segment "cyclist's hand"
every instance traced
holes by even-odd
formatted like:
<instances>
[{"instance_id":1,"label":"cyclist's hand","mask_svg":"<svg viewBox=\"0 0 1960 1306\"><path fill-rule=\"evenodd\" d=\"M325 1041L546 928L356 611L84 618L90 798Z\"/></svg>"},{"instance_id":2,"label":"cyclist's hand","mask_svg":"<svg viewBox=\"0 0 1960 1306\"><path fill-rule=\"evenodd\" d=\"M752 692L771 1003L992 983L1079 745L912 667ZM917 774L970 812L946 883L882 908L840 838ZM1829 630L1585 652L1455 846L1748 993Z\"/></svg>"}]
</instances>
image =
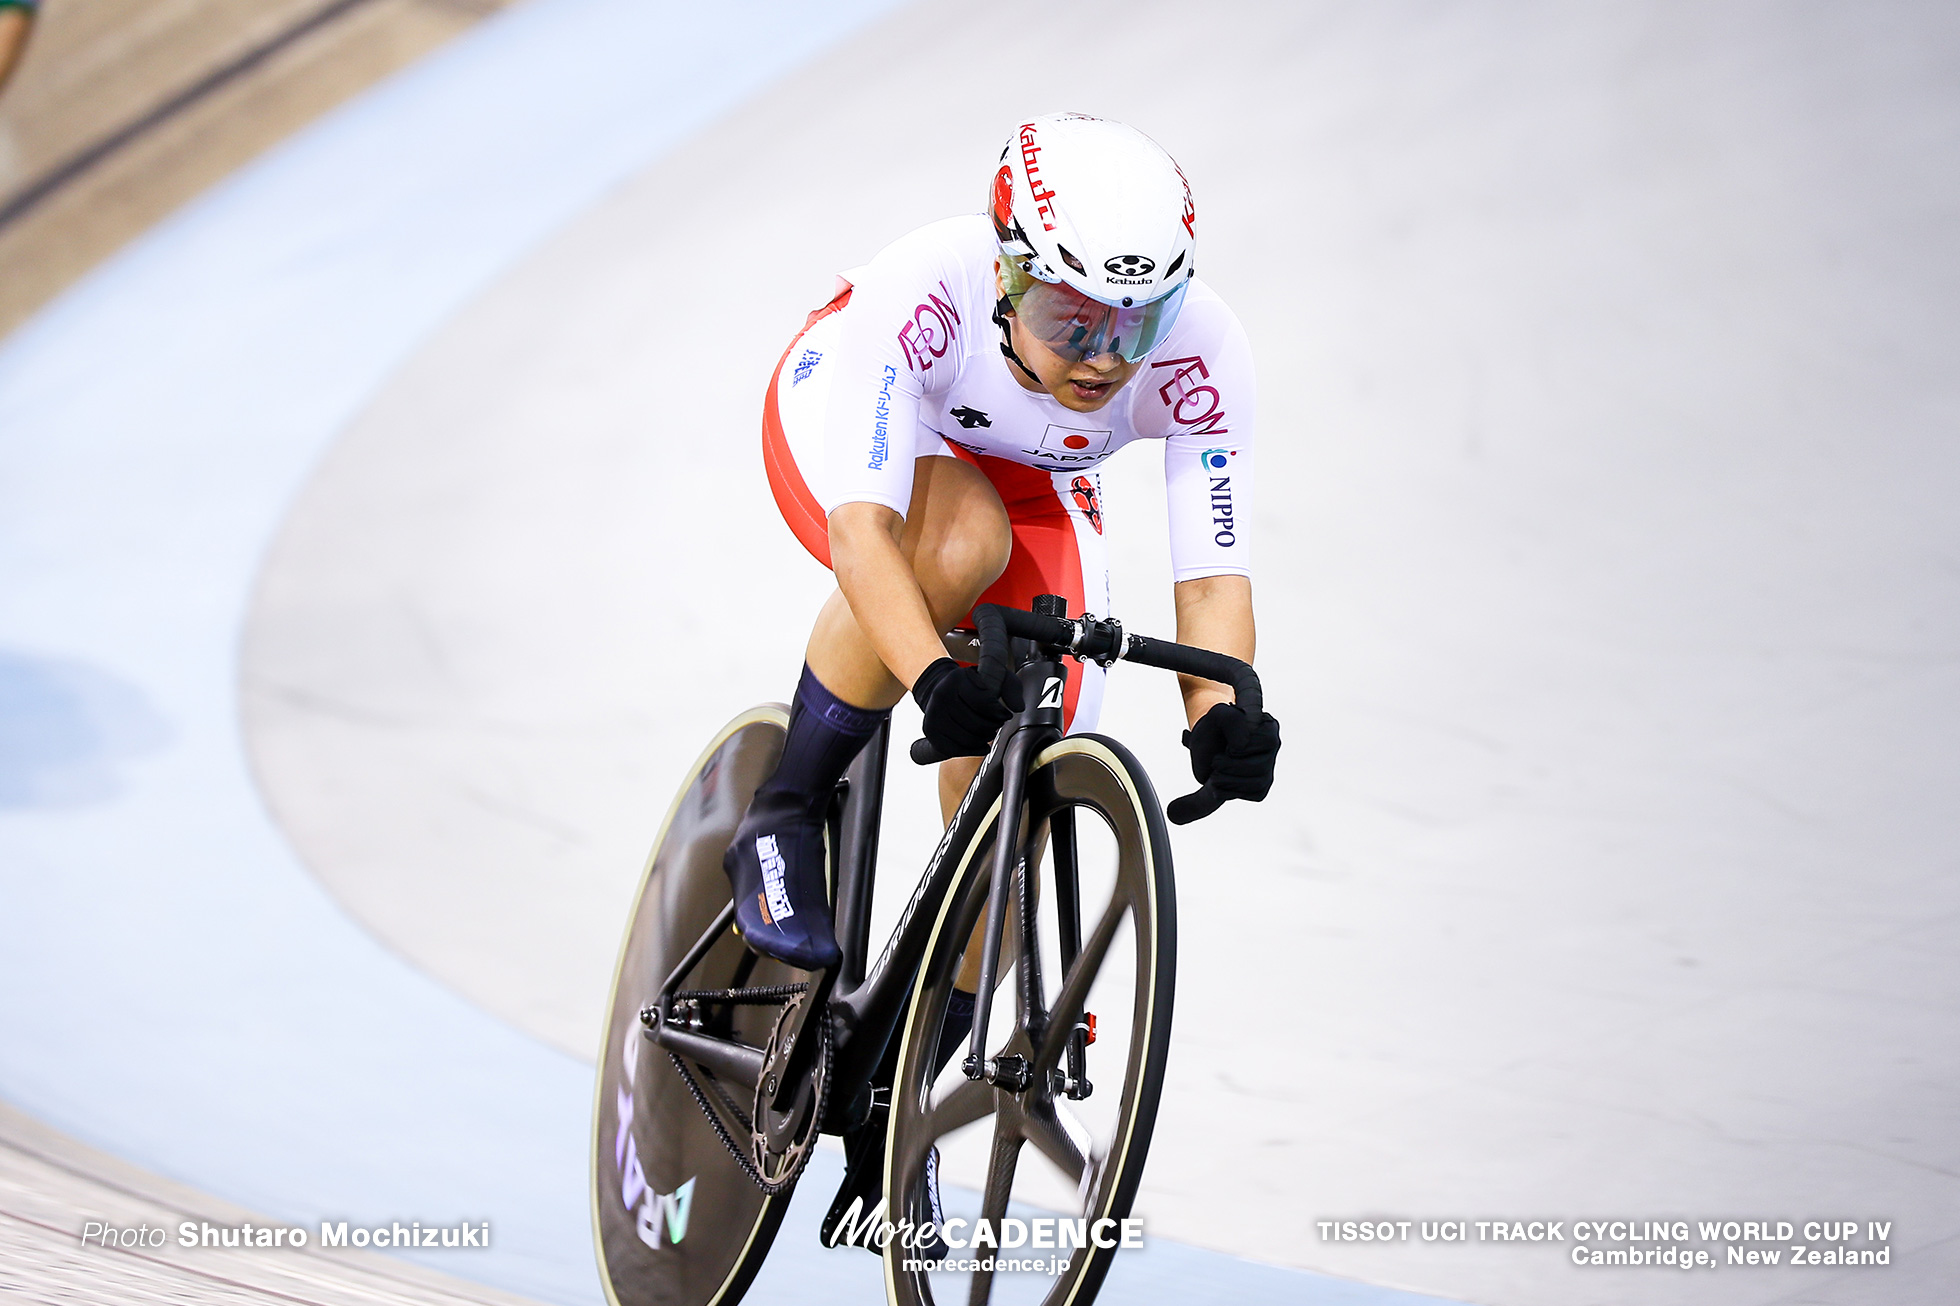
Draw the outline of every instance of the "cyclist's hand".
<instances>
[{"instance_id":1,"label":"cyclist's hand","mask_svg":"<svg viewBox=\"0 0 1960 1306\"><path fill-rule=\"evenodd\" d=\"M1272 786L1276 756L1281 744L1278 721L1264 711L1255 720L1235 704L1219 703L1212 706L1182 738L1191 753L1193 774L1200 783L1209 783L1220 796L1251 801L1263 801Z\"/></svg>"},{"instance_id":2,"label":"cyclist's hand","mask_svg":"<svg viewBox=\"0 0 1960 1306\"><path fill-rule=\"evenodd\" d=\"M1010 673L1003 678L996 692L989 692L979 668L961 666L948 656L935 661L918 676L911 693L924 711L923 734L942 757L984 755L1001 725L1025 706L1019 678Z\"/></svg>"}]
</instances>

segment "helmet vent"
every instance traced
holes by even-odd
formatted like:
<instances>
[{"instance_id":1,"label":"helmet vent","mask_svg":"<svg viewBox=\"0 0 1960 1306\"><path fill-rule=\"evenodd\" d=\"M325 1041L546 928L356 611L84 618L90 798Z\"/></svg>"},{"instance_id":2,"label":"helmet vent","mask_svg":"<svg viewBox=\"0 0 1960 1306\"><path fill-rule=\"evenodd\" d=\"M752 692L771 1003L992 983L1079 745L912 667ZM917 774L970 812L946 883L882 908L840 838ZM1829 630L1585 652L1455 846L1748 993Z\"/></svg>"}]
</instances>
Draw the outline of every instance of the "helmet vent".
<instances>
[{"instance_id":1,"label":"helmet vent","mask_svg":"<svg viewBox=\"0 0 1960 1306\"><path fill-rule=\"evenodd\" d=\"M1087 276L1086 269L1080 260L1064 246L1058 244L1057 248L1063 261L1072 269L1081 275Z\"/></svg>"},{"instance_id":2,"label":"helmet vent","mask_svg":"<svg viewBox=\"0 0 1960 1306\"><path fill-rule=\"evenodd\" d=\"M1163 275L1166 280L1175 273L1184 265L1186 254L1181 251Z\"/></svg>"}]
</instances>

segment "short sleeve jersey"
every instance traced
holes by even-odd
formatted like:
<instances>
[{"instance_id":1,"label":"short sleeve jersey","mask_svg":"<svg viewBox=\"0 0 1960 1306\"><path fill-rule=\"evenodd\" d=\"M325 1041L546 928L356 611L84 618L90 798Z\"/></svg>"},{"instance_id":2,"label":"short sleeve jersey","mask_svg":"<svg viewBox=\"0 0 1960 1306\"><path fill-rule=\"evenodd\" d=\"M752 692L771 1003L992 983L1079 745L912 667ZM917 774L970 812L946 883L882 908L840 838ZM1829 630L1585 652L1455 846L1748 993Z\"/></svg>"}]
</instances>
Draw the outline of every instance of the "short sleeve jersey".
<instances>
[{"instance_id":1,"label":"short sleeve jersey","mask_svg":"<svg viewBox=\"0 0 1960 1306\"><path fill-rule=\"evenodd\" d=\"M833 502L874 501L903 515L910 502L915 458L945 451L940 443L1062 474L1093 469L1133 440L1158 440L1163 446L1174 579L1250 573L1246 527L1252 505L1255 386L1249 342L1234 313L1201 281L1194 278L1174 327L1102 410L1082 414L1020 384L1001 350L1001 330L994 324L996 243L987 217L976 214L929 224L892 243L867 266L845 273L854 290L840 330L825 423L825 476Z\"/></svg>"}]
</instances>

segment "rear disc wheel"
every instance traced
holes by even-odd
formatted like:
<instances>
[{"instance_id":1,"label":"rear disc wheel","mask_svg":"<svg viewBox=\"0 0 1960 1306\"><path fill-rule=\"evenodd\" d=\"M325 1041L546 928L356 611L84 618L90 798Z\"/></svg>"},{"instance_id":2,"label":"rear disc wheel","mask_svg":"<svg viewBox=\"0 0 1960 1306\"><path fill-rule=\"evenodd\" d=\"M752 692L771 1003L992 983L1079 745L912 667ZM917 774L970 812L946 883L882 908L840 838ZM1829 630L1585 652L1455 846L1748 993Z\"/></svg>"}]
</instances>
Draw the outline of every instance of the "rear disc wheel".
<instances>
[{"instance_id":1,"label":"rear disc wheel","mask_svg":"<svg viewBox=\"0 0 1960 1306\"><path fill-rule=\"evenodd\" d=\"M742 1298L771 1245L792 1194L764 1195L716 1133L666 1051L644 1036L641 1016L670 974L728 904L730 894L721 859L756 789L774 770L783 745L788 712L776 704L746 711L725 727L698 758L670 809L648 862L616 966L599 1069L592 1150L592 1215L603 1284L611 1306L731 1306ZM749 952L730 928L680 984L688 991L798 984L806 974ZM768 1044L783 1012L780 1005L701 1004L704 1032L733 1036L756 1048ZM704 1067L690 1070L711 1101L753 1105L752 1089L716 1083Z\"/></svg>"}]
</instances>

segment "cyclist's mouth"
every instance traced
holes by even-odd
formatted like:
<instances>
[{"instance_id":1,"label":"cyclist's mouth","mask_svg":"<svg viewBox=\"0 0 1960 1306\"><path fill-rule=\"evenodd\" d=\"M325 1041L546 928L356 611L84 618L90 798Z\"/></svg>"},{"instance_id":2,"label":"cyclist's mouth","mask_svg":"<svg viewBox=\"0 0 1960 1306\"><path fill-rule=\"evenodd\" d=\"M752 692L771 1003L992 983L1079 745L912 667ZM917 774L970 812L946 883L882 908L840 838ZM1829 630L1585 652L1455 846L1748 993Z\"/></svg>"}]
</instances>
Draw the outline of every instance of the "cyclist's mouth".
<instances>
[{"instance_id":1,"label":"cyclist's mouth","mask_svg":"<svg viewBox=\"0 0 1960 1306\"><path fill-rule=\"evenodd\" d=\"M1099 400L1108 394L1113 384L1111 381L1088 381L1070 378L1069 385L1074 396L1083 401Z\"/></svg>"}]
</instances>

